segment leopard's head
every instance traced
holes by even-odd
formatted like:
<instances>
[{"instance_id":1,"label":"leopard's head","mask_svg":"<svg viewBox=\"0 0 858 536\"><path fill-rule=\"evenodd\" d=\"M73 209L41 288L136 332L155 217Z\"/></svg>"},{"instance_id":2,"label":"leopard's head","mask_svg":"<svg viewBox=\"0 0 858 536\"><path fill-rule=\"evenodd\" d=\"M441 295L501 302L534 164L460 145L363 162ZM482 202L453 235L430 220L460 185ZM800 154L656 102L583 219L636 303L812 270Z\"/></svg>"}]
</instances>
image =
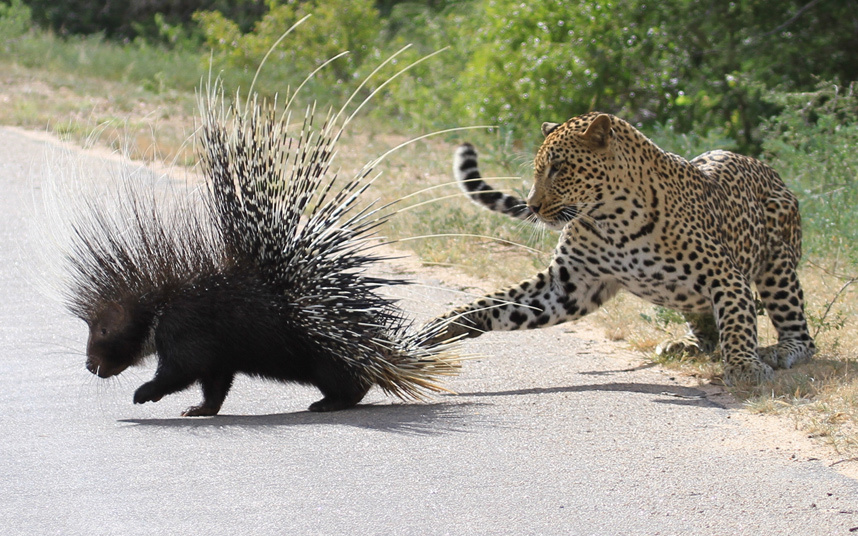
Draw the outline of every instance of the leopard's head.
<instances>
[{"instance_id":1,"label":"leopard's head","mask_svg":"<svg viewBox=\"0 0 858 536\"><path fill-rule=\"evenodd\" d=\"M613 138L613 117L607 114L591 113L568 120L564 124L544 123L541 128L545 139L538 151L534 163L534 183L527 200L528 207L548 228L561 229L569 222L586 216L601 205L605 183L614 168L612 144Z\"/></svg>"}]
</instances>

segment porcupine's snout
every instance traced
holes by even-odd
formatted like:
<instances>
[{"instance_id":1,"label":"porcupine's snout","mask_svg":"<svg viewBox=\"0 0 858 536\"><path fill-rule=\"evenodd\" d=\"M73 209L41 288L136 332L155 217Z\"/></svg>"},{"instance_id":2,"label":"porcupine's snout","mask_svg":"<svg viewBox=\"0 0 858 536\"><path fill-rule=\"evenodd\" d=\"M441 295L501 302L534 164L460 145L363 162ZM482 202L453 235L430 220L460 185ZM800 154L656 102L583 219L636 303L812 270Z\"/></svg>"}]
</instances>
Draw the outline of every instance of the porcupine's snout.
<instances>
[{"instance_id":1,"label":"porcupine's snout","mask_svg":"<svg viewBox=\"0 0 858 536\"><path fill-rule=\"evenodd\" d=\"M86 365L87 370L101 378L108 378L119 374L127 368L131 363L111 363L97 356L91 355L88 354Z\"/></svg>"},{"instance_id":2,"label":"porcupine's snout","mask_svg":"<svg viewBox=\"0 0 858 536\"><path fill-rule=\"evenodd\" d=\"M120 336L108 334L107 336L91 332L87 344L86 353L87 357L86 368L92 373L102 378L106 378L117 375L136 362L135 356L140 353L135 350L135 346L125 333Z\"/></svg>"}]
</instances>

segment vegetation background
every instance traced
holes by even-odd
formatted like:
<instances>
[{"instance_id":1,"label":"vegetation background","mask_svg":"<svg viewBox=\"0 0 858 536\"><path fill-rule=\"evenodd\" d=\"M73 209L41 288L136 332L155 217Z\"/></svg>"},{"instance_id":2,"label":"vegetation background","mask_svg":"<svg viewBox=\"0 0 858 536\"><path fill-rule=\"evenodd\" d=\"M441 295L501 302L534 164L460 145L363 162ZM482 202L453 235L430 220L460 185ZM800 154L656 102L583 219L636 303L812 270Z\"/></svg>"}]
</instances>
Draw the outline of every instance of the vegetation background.
<instances>
[{"instance_id":1,"label":"vegetation background","mask_svg":"<svg viewBox=\"0 0 858 536\"><path fill-rule=\"evenodd\" d=\"M838 449L858 449L857 308L853 284L858 276L858 58L858 0L536 0L431 0L408 2L393 0L132 0L125 2L82 0L0 0L0 123L45 129L84 140L97 130L109 144L121 142L142 154L192 164L194 92L207 72L221 73L231 89L249 89L261 59L286 29L307 14L313 15L273 51L254 88L268 96L280 93L341 52L350 51L319 71L301 93L325 106L342 104L367 76L394 55L359 91L359 99L378 91L363 112L360 134L344 152L365 163L367 151L429 131L478 124L496 128L467 134L480 147L486 170L526 178L527 162L540 141L539 125L596 109L620 115L640 128L662 147L687 157L720 147L762 158L774 166L799 196L803 213L808 314L822 350L814 365L781 374L774 388L742 394L753 408L790 413L801 426L830 440ZM453 189L431 193L424 208L395 219L389 232L396 236L474 233L527 244L543 254L459 238L429 238L407 242L426 262L458 265L505 283L544 264L555 238L466 206ZM392 175L414 179L388 182L384 195L392 199L447 182L452 137L417 148L392 163ZM635 321L651 332L677 328L675 314L632 301L601 313L609 332L646 351L655 347L652 338L638 334ZM422 57L443 49L441 53L416 64ZM384 82L407 66L391 83Z\"/></svg>"}]
</instances>

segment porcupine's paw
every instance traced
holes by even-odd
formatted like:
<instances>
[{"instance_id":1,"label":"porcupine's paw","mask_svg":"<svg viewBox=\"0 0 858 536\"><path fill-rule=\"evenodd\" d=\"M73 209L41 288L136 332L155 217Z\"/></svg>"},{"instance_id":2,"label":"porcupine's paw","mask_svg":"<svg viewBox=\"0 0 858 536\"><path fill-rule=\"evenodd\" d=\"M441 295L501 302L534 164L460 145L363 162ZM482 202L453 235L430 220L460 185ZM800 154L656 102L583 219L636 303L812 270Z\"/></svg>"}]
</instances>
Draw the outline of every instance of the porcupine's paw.
<instances>
[{"instance_id":1,"label":"porcupine's paw","mask_svg":"<svg viewBox=\"0 0 858 536\"><path fill-rule=\"evenodd\" d=\"M196 406L192 406L186 409L180 416L184 417L213 416L218 414L220 407L213 407L202 404Z\"/></svg>"},{"instance_id":2,"label":"porcupine's paw","mask_svg":"<svg viewBox=\"0 0 858 536\"><path fill-rule=\"evenodd\" d=\"M329 395L318 401L310 405L308 409L313 412L324 412L337 411L351 408L358 404L363 398L365 393L359 395L341 396L333 396Z\"/></svg>"},{"instance_id":3,"label":"porcupine's paw","mask_svg":"<svg viewBox=\"0 0 858 536\"><path fill-rule=\"evenodd\" d=\"M794 365L801 364L809 361L816 352L815 344L811 341L805 341L790 339L780 340L777 344L761 348L758 351L761 359L775 369L786 369L790 368Z\"/></svg>"},{"instance_id":4,"label":"porcupine's paw","mask_svg":"<svg viewBox=\"0 0 858 536\"><path fill-rule=\"evenodd\" d=\"M140 386L134 393L133 402L136 404L142 404L148 402L158 402L164 395L155 382L151 381Z\"/></svg>"}]
</instances>

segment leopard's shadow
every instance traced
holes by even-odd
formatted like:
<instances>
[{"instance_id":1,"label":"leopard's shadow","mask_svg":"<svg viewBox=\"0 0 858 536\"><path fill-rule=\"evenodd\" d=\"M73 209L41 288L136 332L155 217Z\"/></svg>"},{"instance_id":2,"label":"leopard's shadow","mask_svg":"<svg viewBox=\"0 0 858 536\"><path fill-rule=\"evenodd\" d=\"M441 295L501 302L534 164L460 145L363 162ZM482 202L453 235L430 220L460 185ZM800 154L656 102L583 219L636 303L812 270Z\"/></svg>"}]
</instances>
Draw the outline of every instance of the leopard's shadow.
<instances>
[{"instance_id":1,"label":"leopard's shadow","mask_svg":"<svg viewBox=\"0 0 858 536\"><path fill-rule=\"evenodd\" d=\"M653 402L661 404L669 404L710 408L727 409L724 405L708 398L708 394L701 389L672 385L645 383L619 382L612 382L601 384L589 384L501 391L485 392L459 393L463 396L481 397L496 396L516 396L563 393L576 393L594 391L619 392L619 391L652 395L656 396Z\"/></svg>"}]
</instances>

